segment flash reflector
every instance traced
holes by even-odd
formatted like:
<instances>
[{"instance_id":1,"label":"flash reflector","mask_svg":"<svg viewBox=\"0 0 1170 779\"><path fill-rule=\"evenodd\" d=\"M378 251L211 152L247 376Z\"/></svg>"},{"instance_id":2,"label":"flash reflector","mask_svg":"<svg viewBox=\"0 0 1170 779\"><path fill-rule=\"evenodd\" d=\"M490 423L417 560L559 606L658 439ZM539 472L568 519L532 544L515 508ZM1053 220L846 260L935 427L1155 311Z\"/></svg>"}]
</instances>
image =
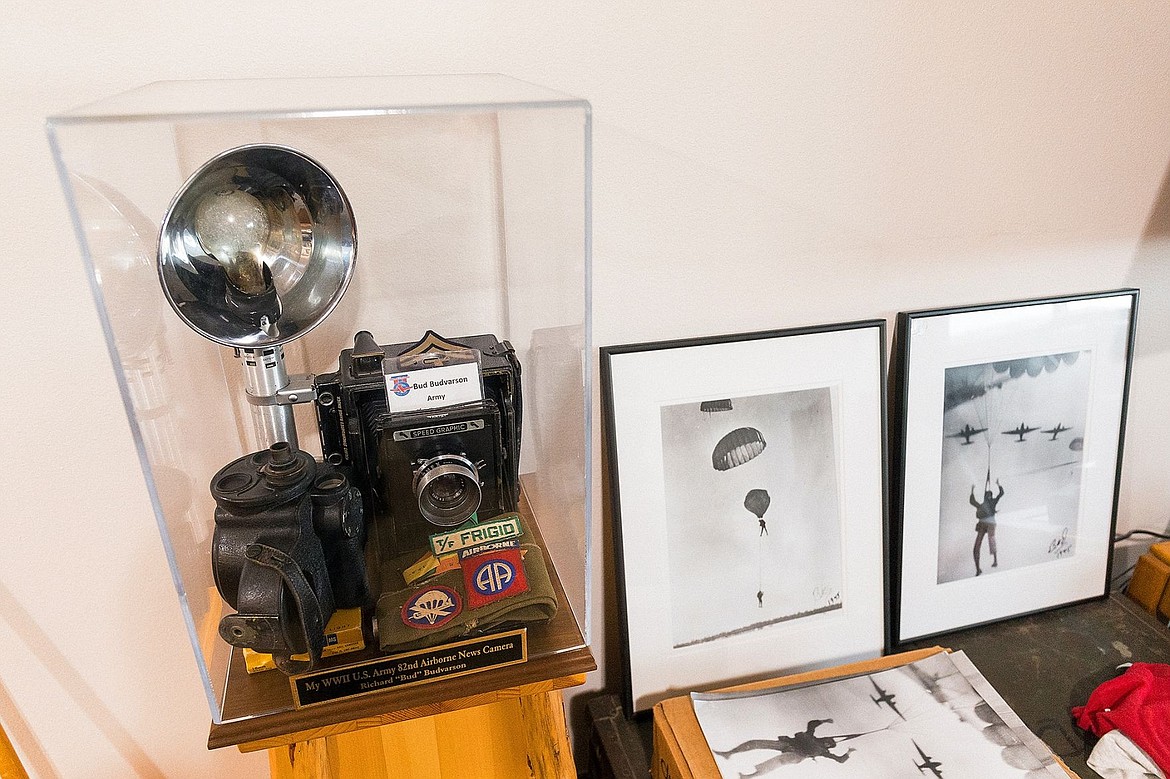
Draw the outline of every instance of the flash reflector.
<instances>
[{"instance_id":1,"label":"flash reflector","mask_svg":"<svg viewBox=\"0 0 1170 779\"><path fill-rule=\"evenodd\" d=\"M356 232L350 206L339 184L320 164L298 151L275 145L247 145L223 152L204 164L183 186L170 205L159 234L158 274L166 297L180 318L200 335L223 345L244 349L260 349L284 344L308 332L325 318L339 302L352 275L356 249Z\"/></svg>"}]
</instances>

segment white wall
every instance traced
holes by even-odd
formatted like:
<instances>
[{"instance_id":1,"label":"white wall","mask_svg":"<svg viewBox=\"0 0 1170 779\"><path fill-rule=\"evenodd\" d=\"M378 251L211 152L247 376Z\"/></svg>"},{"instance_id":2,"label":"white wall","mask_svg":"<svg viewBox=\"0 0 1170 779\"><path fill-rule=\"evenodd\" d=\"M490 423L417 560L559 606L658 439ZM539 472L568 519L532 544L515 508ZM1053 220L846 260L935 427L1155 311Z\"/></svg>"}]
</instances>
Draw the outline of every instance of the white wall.
<instances>
[{"instance_id":1,"label":"white wall","mask_svg":"<svg viewBox=\"0 0 1170 779\"><path fill-rule=\"evenodd\" d=\"M1140 285L1143 291L1120 517L1120 527L1166 527L1170 488L1163 464L1170 423L1163 404L1170 388L1170 184L1170 7L1162 2L938 3L716 2L666 3L382 2L8 2L0 14L2 259L3 519L0 528L0 717L36 775L74 777L264 775L264 757L204 751L207 712L43 132L44 116L156 79L499 71L588 98L595 108L595 341L597 345L894 315L899 310ZM589 687L620 678L612 650ZM612 573L609 558L598 557L597 597ZM603 549L599 500L595 549ZM595 633L601 651L603 630L600 608Z\"/></svg>"}]
</instances>

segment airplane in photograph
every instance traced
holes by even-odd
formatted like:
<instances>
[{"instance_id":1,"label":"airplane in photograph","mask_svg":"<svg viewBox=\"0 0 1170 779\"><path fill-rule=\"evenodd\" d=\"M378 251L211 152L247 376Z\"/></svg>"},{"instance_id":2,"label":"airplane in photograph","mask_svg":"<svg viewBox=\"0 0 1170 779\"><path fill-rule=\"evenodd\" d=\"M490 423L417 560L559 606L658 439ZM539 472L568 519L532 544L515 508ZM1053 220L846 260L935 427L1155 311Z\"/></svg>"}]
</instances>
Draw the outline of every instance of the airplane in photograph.
<instances>
[{"instance_id":1,"label":"airplane in photograph","mask_svg":"<svg viewBox=\"0 0 1170 779\"><path fill-rule=\"evenodd\" d=\"M915 765L921 774L925 774L928 770L937 779L943 779L943 774L941 770L941 762L936 761L924 752L920 746L911 739L924 762L920 764L915 761Z\"/></svg>"},{"instance_id":2,"label":"airplane in photograph","mask_svg":"<svg viewBox=\"0 0 1170 779\"><path fill-rule=\"evenodd\" d=\"M964 438L963 445L968 445L972 444L971 438L975 435L984 432L986 432L987 428L982 428L978 429L974 428L969 424L965 424L961 430L955 433L949 434L945 437L952 438Z\"/></svg>"},{"instance_id":3,"label":"airplane in photograph","mask_svg":"<svg viewBox=\"0 0 1170 779\"><path fill-rule=\"evenodd\" d=\"M1038 430L1038 427L1028 427L1021 423L1017 428L1006 431L1002 431L1002 434L1007 435L1013 435L1018 436L1017 443L1024 442L1025 440L1024 436L1028 433Z\"/></svg>"},{"instance_id":4,"label":"airplane in photograph","mask_svg":"<svg viewBox=\"0 0 1170 779\"><path fill-rule=\"evenodd\" d=\"M879 686L872 677L868 677L873 685L878 694L877 696L870 695L871 700L880 708L883 704L887 706L904 721L906 718L898 709L895 701L896 695L889 693Z\"/></svg>"},{"instance_id":5,"label":"airplane in photograph","mask_svg":"<svg viewBox=\"0 0 1170 779\"><path fill-rule=\"evenodd\" d=\"M1045 434L1051 434L1052 436L1051 441L1055 441L1060 433L1070 430L1070 427L1063 426L1063 424L1059 423L1053 428L1040 431Z\"/></svg>"}]
</instances>

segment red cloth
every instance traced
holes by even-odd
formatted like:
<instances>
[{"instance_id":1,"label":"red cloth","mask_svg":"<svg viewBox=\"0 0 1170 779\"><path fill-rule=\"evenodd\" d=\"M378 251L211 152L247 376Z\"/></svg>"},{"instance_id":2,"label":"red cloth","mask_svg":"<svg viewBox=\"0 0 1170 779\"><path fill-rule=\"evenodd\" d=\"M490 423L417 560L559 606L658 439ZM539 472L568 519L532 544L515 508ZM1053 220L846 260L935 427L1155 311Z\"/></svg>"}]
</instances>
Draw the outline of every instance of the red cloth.
<instances>
[{"instance_id":1,"label":"red cloth","mask_svg":"<svg viewBox=\"0 0 1170 779\"><path fill-rule=\"evenodd\" d=\"M1134 663L1127 672L1098 686L1090 696L1085 706L1072 708L1072 714L1082 729L1090 730L1099 737L1115 729L1119 730L1145 751L1156 764L1165 771L1170 772L1170 664Z\"/></svg>"}]
</instances>

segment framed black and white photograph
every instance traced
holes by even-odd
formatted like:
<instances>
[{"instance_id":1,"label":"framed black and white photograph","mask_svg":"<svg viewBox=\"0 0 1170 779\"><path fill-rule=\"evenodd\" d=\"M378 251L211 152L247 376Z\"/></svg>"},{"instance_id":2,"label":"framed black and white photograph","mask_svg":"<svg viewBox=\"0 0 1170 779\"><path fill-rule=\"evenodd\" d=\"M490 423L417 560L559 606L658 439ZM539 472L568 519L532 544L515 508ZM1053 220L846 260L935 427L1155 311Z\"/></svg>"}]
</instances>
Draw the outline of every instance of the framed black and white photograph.
<instances>
[{"instance_id":1,"label":"framed black and white photograph","mask_svg":"<svg viewBox=\"0 0 1170 779\"><path fill-rule=\"evenodd\" d=\"M883 493L884 321L874 321L699 339L605 347L601 351L610 479L630 707L638 712L677 692L880 654L885 642Z\"/></svg>"},{"instance_id":2,"label":"framed black and white photograph","mask_svg":"<svg viewBox=\"0 0 1170 779\"><path fill-rule=\"evenodd\" d=\"M894 635L901 642L1107 595L1137 297L1136 289L957 309L941 309L901 314L898 321L901 464L892 553L895 592Z\"/></svg>"}]
</instances>

